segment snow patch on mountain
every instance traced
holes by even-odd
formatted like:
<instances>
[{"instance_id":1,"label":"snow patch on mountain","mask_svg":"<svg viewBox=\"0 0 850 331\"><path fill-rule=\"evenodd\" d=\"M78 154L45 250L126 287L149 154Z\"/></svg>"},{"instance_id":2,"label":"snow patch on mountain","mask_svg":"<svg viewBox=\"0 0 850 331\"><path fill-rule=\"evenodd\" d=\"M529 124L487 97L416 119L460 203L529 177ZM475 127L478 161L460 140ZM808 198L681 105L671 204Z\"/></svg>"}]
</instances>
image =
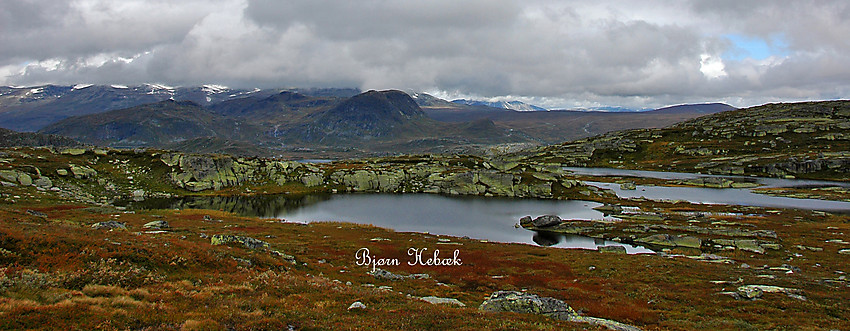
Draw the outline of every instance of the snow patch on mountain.
<instances>
[{"instance_id":1,"label":"snow patch on mountain","mask_svg":"<svg viewBox=\"0 0 850 331\"><path fill-rule=\"evenodd\" d=\"M81 90L92 86L95 84L77 84L72 87L72 90Z\"/></svg>"},{"instance_id":2,"label":"snow patch on mountain","mask_svg":"<svg viewBox=\"0 0 850 331\"><path fill-rule=\"evenodd\" d=\"M112 88L117 89L127 89L130 87L123 85L110 85Z\"/></svg>"},{"instance_id":3,"label":"snow patch on mountain","mask_svg":"<svg viewBox=\"0 0 850 331\"><path fill-rule=\"evenodd\" d=\"M473 106L484 106L509 110L520 111L547 111L547 109L537 106L514 100L510 101L484 101L476 100L459 99L451 101L451 102L459 104L463 104Z\"/></svg>"},{"instance_id":4,"label":"snow patch on mountain","mask_svg":"<svg viewBox=\"0 0 850 331\"><path fill-rule=\"evenodd\" d=\"M205 93L210 94L215 94L224 93L230 91L230 88L222 85L209 84L207 85L202 85L202 89Z\"/></svg>"}]
</instances>

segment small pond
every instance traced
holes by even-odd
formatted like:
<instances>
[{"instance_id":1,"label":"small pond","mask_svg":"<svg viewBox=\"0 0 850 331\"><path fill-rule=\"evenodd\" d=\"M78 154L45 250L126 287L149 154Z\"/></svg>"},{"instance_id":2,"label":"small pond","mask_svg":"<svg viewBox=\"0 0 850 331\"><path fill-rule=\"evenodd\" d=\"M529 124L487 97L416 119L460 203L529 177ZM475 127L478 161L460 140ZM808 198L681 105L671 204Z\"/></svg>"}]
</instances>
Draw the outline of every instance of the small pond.
<instances>
[{"instance_id":1,"label":"small pond","mask_svg":"<svg viewBox=\"0 0 850 331\"><path fill-rule=\"evenodd\" d=\"M745 188L726 188L722 189L697 187L673 187L637 185L636 190L622 190L619 184L600 182L585 182L590 185L613 190L620 198L635 198L642 197L655 200L683 200L695 203L718 204L728 204L777 208L788 208L825 211L846 213L850 212L850 202L812 199L802 199L772 196L755 193ZM690 179L702 177L716 177L731 178L738 181L747 180L761 184L767 187L807 187L816 186L820 187L833 186L850 187L850 183L825 181L732 176L722 176L667 172L642 171L604 168L564 168L576 174L592 176L611 176L668 179Z\"/></svg>"},{"instance_id":2,"label":"small pond","mask_svg":"<svg viewBox=\"0 0 850 331\"><path fill-rule=\"evenodd\" d=\"M243 215L282 219L294 222L340 221L373 225L405 232L419 232L472 238L507 243L524 243L565 248L594 249L598 246L613 245L626 247L627 253L652 253L652 250L620 243L579 236L569 236L538 233L514 227L519 218L528 215L537 216L545 214L553 214L565 219L602 219L605 215L591 208L602 205L594 202L524 199L468 197L449 197L431 194L339 194L335 195L311 195L294 198L281 195L217 197L190 197L175 199L153 199L129 203L131 208L155 208L159 209L188 208L223 210Z\"/></svg>"}]
</instances>

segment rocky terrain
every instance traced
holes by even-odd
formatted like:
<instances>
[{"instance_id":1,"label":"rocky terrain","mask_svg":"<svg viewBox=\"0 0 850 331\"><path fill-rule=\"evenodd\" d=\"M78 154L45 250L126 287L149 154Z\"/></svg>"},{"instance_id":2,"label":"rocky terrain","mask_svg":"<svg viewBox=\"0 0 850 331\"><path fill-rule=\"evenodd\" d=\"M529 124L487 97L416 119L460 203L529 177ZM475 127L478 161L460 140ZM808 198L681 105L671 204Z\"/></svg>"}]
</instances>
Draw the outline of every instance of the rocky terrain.
<instances>
[{"instance_id":1,"label":"rocky terrain","mask_svg":"<svg viewBox=\"0 0 850 331\"><path fill-rule=\"evenodd\" d=\"M731 175L753 175L769 177L828 179L847 181L850 167L850 135L850 101L828 101L784 104L771 104L705 116L662 129L628 130L541 148L533 152L516 154L512 159L525 159L571 166L610 167L649 170L692 172Z\"/></svg>"},{"instance_id":2,"label":"rocky terrain","mask_svg":"<svg viewBox=\"0 0 850 331\"><path fill-rule=\"evenodd\" d=\"M591 326L614 329L775 328L790 327L847 328L845 300L850 299L844 267L850 248L842 236L848 229L847 216L804 210L693 204L685 202L620 199L608 191L591 186L556 165L530 161L509 162L472 156L401 156L312 164L271 159L189 154L155 150L123 150L90 148L19 148L3 150L0 205L0 258L3 264L0 282L0 309L4 328L59 327L117 327L332 328L343 325L356 328L442 328L456 322L478 328L581 328ZM337 223L298 224L233 214L234 195L296 195L316 192L334 193L351 192L430 193L444 194L586 200L607 203L599 209L611 216L600 220L571 220L533 215L519 222L543 239L568 233L648 246L659 254L626 256L621 248L603 246L598 252L482 242L470 239L397 232L372 227ZM406 261L410 245L462 250L464 265L455 267L391 266L376 270L354 264L354 251L364 246L381 255ZM125 210L117 201L198 196L220 196L213 210L184 209ZM414 310L404 319L386 318Z\"/></svg>"},{"instance_id":3,"label":"rocky terrain","mask_svg":"<svg viewBox=\"0 0 850 331\"><path fill-rule=\"evenodd\" d=\"M627 131L526 152L494 157L463 155L403 155L319 163L305 163L269 158L195 154L153 149L117 149L87 146L2 148L0 154L0 328L18 329L43 328L328 329L415 329L467 327L473 329L774 329L779 328L848 329L850 287L845 272L850 249L848 215L811 210L708 204L638 198L625 199L586 182L615 181L625 190L641 185L680 185L719 188L753 186L745 180L718 178L682 180L583 176L562 169L564 165L602 166L846 180L845 163L847 113L844 101L765 106L708 116L663 129ZM601 203L602 219L563 219L554 215L530 215L517 221L543 246L556 244L562 236L575 235L647 247L656 254L627 254L622 246L603 246L595 251L496 243L466 238L402 232L348 223L290 223L283 220L238 215L245 209L262 209L266 200L343 193L410 193L546 199L575 199ZM460 252L462 266L407 265L411 246ZM819 188L763 188L768 194L820 194L846 200L846 190ZM403 261L397 265L358 265L354 253L365 246L378 257ZM179 198L180 204L165 204L161 209L127 209L122 202ZM38 146L47 138L33 134ZM272 216L275 210L256 214Z\"/></svg>"}]
</instances>

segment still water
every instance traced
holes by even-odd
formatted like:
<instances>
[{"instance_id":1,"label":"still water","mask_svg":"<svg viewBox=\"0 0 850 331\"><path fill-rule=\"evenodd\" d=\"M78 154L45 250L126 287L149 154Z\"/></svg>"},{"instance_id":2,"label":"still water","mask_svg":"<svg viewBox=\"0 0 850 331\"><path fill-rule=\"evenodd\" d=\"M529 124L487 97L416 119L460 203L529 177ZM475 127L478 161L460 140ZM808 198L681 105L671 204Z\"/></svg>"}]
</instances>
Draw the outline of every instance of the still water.
<instances>
[{"instance_id":1,"label":"still water","mask_svg":"<svg viewBox=\"0 0 850 331\"><path fill-rule=\"evenodd\" d=\"M311 195L294 198L281 195L260 196L206 197L189 197L177 199L150 199L129 204L133 208L189 208L223 210L243 215L282 219L294 222L304 222L339 221L373 225L405 232L425 232L433 234L467 237L497 242L522 243L568 248L594 249L598 246L613 245L626 247L627 253L653 253L650 250L625 244L579 236L538 233L514 227L520 217L530 215L534 217L546 214L553 214L565 219L601 219L605 216L592 208L602 205L594 202L524 199L468 197L449 197L431 194L339 194L335 195Z\"/></svg>"},{"instance_id":2,"label":"still water","mask_svg":"<svg viewBox=\"0 0 850 331\"><path fill-rule=\"evenodd\" d=\"M621 190L619 184L614 183L594 182L585 182L590 185L613 190L620 198L635 198L642 197L655 200L683 200L695 203L718 204L728 204L777 208L787 208L839 212L845 213L850 212L850 202L812 199L802 199L772 196L755 193L750 189L742 188L726 188L722 189L695 187L671 187L638 185L636 190ZM748 180L755 183L761 184L765 187L810 187L814 186L823 187L833 186L850 187L850 183L825 181L768 178L733 176L722 176L667 172L642 171L604 168L564 168L574 173L581 175L653 178L675 180L690 179L704 177L716 177L729 178L739 181Z\"/></svg>"}]
</instances>

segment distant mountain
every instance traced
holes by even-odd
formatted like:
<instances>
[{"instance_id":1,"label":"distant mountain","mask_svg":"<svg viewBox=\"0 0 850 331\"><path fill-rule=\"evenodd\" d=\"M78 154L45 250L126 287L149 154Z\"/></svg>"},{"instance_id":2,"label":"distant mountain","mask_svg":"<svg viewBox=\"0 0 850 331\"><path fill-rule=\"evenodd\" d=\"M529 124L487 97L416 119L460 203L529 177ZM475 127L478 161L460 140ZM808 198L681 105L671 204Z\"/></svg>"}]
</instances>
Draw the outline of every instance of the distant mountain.
<instances>
[{"instance_id":1,"label":"distant mountain","mask_svg":"<svg viewBox=\"0 0 850 331\"><path fill-rule=\"evenodd\" d=\"M97 114L72 117L45 127L39 133L56 134L76 139L87 143L117 147L132 147L147 146L160 147L200 137L215 137L238 140L247 140L258 135L259 130L252 125L230 120L212 113L192 101L180 101L166 100L160 102Z\"/></svg>"},{"instance_id":2,"label":"distant mountain","mask_svg":"<svg viewBox=\"0 0 850 331\"><path fill-rule=\"evenodd\" d=\"M728 111L735 110L738 108L722 103L706 103L702 104L688 104L665 107L656 109L655 112L660 113L688 113L711 114Z\"/></svg>"},{"instance_id":3,"label":"distant mountain","mask_svg":"<svg viewBox=\"0 0 850 331\"><path fill-rule=\"evenodd\" d=\"M631 112L638 112L651 111L654 109L648 108L631 108L615 106L601 106L597 107L584 107L572 109L568 111L574 111L597 112L624 112L622 113Z\"/></svg>"},{"instance_id":4,"label":"distant mountain","mask_svg":"<svg viewBox=\"0 0 850 331\"><path fill-rule=\"evenodd\" d=\"M354 96L327 110L314 115L312 120L291 131L307 141L321 141L331 138L341 138L357 140L390 137L403 133L402 128L426 123L430 121L422 110L408 94L395 90L386 91L370 91Z\"/></svg>"},{"instance_id":5,"label":"distant mountain","mask_svg":"<svg viewBox=\"0 0 850 331\"><path fill-rule=\"evenodd\" d=\"M71 117L45 127L39 132L67 136L86 143L115 147L154 147L196 152L214 152L241 155L282 155L290 152L319 151L355 152L359 154L382 153L439 152L446 149L471 144L483 145L519 142L529 142L527 136L487 120L481 120L470 123L443 123L430 119L409 95L400 91L369 91L349 98L310 96L286 90L272 95L252 95L204 107L194 102L168 100L95 114Z\"/></svg>"},{"instance_id":6,"label":"distant mountain","mask_svg":"<svg viewBox=\"0 0 850 331\"><path fill-rule=\"evenodd\" d=\"M460 99L450 101L454 103L472 106L483 106L502 109L518 111L546 111L547 109L537 106L521 102L522 101L498 101L494 102Z\"/></svg>"},{"instance_id":7,"label":"distant mountain","mask_svg":"<svg viewBox=\"0 0 850 331\"><path fill-rule=\"evenodd\" d=\"M36 131L48 125L69 117L99 113L172 99L178 101L190 101L203 106L208 106L231 100L249 97L264 98L281 92L283 89L235 89L219 85L209 85L182 87L173 87L160 84L146 84L135 86L78 84L71 86L48 85L31 87L0 87L0 127L20 131ZM360 89L342 88L294 88L287 91L318 98L346 98L359 94Z\"/></svg>"},{"instance_id":8,"label":"distant mountain","mask_svg":"<svg viewBox=\"0 0 850 331\"><path fill-rule=\"evenodd\" d=\"M48 125L69 117L99 113L171 99L181 101L191 101L200 105L208 105L231 99L244 97L249 95L269 93L258 89L251 90L231 89L223 86L209 85L194 87L172 87L155 84L147 84L136 86L79 84L74 86L64 86L48 85L36 87L18 88L6 87L0 88L0 126L18 131L36 131Z\"/></svg>"},{"instance_id":9,"label":"distant mountain","mask_svg":"<svg viewBox=\"0 0 850 331\"><path fill-rule=\"evenodd\" d=\"M439 98L438 98L426 93L411 92L410 95L413 100L421 107L444 108L458 108L459 104L455 103Z\"/></svg>"},{"instance_id":10,"label":"distant mountain","mask_svg":"<svg viewBox=\"0 0 850 331\"><path fill-rule=\"evenodd\" d=\"M257 121L278 121L282 117L302 116L313 112L318 109L322 109L331 107L345 100L345 98L325 96L311 96L291 91L283 91L279 93L271 95L258 95L224 101L207 107L213 112L226 117L231 117ZM286 119L286 121L292 121L291 117Z\"/></svg>"}]
</instances>

